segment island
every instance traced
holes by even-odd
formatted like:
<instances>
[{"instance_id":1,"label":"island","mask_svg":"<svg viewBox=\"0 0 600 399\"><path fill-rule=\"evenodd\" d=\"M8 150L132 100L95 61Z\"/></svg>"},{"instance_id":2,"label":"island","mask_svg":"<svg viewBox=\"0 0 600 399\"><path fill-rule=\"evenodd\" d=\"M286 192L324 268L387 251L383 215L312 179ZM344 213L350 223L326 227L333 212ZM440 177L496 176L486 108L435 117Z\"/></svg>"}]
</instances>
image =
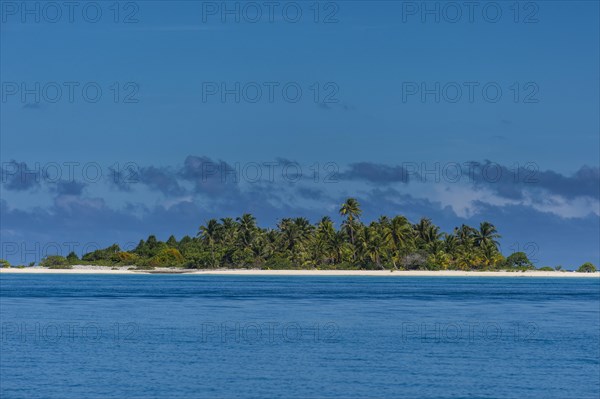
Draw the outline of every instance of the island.
<instances>
[{"instance_id":1,"label":"island","mask_svg":"<svg viewBox=\"0 0 600 399\"><path fill-rule=\"evenodd\" d=\"M142 239L134 249L125 252L116 244L78 256L73 251L66 256L56 255L45 256L37 267L12 267L6 260L1 260L2 270L76 270L80 272L96 272L107 269L116 272L180 273L196 271L245 274L260 271L272 274L311 274L314 270L324 274L363 274L380 275L384 272L400 275L410 272L414 275L428 275L434 272L446 275L468 275L476 271L480 275L505 275L509 272L520 272L538 275L570 275L561 266L536 268L524 252L515 252L505 257L499 249L500 234L492 223L483 220L477 228L463 224L445 233L428 218L423 218L414 224L402 215L390 217L384 216L366 225L361 220L362 210L357 199L349 198L338 209L343 221L340 228L336 229L330 217L326 216L313 225L304 217L284 218L272 229L259 227L254 216L248 213L236 218L210 219L200 226L195 237L185 236L178 241L172 234L165 243L151 234L146 240ZM579 273L597 274L595 265L588 262L576 269Z\"/></svg>"}]
</instances>

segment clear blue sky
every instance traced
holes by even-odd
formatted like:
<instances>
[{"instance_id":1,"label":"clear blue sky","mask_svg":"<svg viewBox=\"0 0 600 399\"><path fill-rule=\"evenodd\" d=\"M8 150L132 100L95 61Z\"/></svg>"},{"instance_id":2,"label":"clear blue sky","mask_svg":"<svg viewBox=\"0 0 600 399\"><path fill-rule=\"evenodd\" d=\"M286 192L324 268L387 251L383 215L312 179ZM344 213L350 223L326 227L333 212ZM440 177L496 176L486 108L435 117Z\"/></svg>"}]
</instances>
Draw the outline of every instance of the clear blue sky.
<instances>
[{"instance_id":1,"label":"clear blue sky","mask_svg":"<svg viewBox=\"0 0 600 399\"><path fill-rule=\"evenodd\" d=\"M13 255L14 243L30 247L69 242L125 245L149 234L195 234L198 225L210 217L234 216L250 210L263 226L273 226L283 215L303 215L315 220L323 214L334 214L345 196L356 196L363 205L366 221L383 213L407 215L413 222L426 215L447 230L461 224L490 220L500 228L504 252L527 247L539 265L576 266L589 259L598 265L599 220L599 2L521 2L475 2L471 10L464 3L428 2L388 2L281 2L272 11L263 3L227 2L228 14L220 2L176 1L78 2L74 10L49 8L42 2L19 2L1 1L1 155L2 167L1 229L4 257L22 257L22 250ZM222 161L241 170L238 183L222 181ZM114 179L117 165L134 170L129 178ZM290 163L303 172L298 182L290 177ZM450 176L455 164L462 165L459 182ZM472 177L466 170L468 162L479 162ZM89 176L97 165L103 171L99 180ZM256 164L261 165L261 178L253 179ZM22 169L40 173L22 175ZM298 87L303 95L294 102ZM93 103L98 88L103 94Z\"/></svg>"}]
</instances>

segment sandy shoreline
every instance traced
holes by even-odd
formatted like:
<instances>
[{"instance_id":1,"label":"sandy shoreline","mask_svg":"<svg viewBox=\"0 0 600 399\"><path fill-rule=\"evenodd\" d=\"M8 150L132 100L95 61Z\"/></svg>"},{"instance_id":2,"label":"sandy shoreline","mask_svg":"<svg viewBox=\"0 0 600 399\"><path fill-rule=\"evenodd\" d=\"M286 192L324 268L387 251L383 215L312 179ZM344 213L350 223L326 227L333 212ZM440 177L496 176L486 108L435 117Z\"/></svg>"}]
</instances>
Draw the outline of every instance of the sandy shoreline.
<instances>
[{"instance_id":1,"label":"sandy shoreline","mask_svg":"<svg viewBox=\"0 0 600 399\"><path fill-rule=\"evenodd\" d=\"M549 271L503 272L505 271L489 272L465 271L404 271L374 270L264 270L240 269L208 270L162 269L158 268L151 271L140 271L128 270L128 267L121 267L114 271L110 267L98 266L89 266L77 265L70 269L51 269L40 267L14 268L0 268L0 273L15 274L84 274L115 275L156 274L191 275L216 275L281 276L375 276L398 277L504 277L548 277L571 278L600 278L600 272L592 273L585 273Z\"/></svg>"}]
</instances>

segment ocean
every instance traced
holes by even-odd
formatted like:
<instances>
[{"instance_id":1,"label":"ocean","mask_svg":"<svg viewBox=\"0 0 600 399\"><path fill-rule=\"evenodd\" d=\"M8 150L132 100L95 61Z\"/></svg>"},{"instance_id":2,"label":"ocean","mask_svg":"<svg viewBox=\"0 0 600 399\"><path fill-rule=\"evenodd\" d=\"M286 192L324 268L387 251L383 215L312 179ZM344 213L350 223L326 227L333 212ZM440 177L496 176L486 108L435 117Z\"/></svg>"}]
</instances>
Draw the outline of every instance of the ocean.
<instances>
[{"instance_id":1,"label":"ocean","mask_svg":"<svg viewBox=\"0 0 600 399\"><path fill-rule=\"evenodd\" d=\"M412 277L116 275L1 275L0 280L0 399L13 398L371 398L600 398L600 279L457 277Z\"/></svg>"}]
</instances>

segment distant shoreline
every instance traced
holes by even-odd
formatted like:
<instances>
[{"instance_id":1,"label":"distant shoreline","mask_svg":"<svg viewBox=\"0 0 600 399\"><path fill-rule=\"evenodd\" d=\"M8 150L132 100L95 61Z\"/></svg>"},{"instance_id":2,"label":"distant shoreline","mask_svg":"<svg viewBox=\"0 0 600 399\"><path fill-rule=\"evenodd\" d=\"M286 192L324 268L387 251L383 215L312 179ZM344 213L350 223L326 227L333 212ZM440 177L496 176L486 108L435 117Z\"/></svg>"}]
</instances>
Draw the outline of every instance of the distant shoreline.
<instances>
[{"instance_id":1,"label":"distant shoreline","mask_svg":"<svg viewBox=\"0 0 600 399\"><path fill-rule=\"evenodd\" d=\"M590 273L579 273L571 271L527 271L523 272L493 271L459 271L449 270L435 271L415 270L409 271L391 270L271 270L249 269L213 269L209 270L195 269L157 268L153 270L130 270L126 267L120 267L116 270L105 266L93 266L77 265L70 269L51 269L43 267L9 268L0 268L0 273L15 274L82 274L115 275L156 274L173 275L214 275L255 276L359 276L414 277L543 277L566 278L600 278L600 272Z\"/></svg>"}]
</instances>

